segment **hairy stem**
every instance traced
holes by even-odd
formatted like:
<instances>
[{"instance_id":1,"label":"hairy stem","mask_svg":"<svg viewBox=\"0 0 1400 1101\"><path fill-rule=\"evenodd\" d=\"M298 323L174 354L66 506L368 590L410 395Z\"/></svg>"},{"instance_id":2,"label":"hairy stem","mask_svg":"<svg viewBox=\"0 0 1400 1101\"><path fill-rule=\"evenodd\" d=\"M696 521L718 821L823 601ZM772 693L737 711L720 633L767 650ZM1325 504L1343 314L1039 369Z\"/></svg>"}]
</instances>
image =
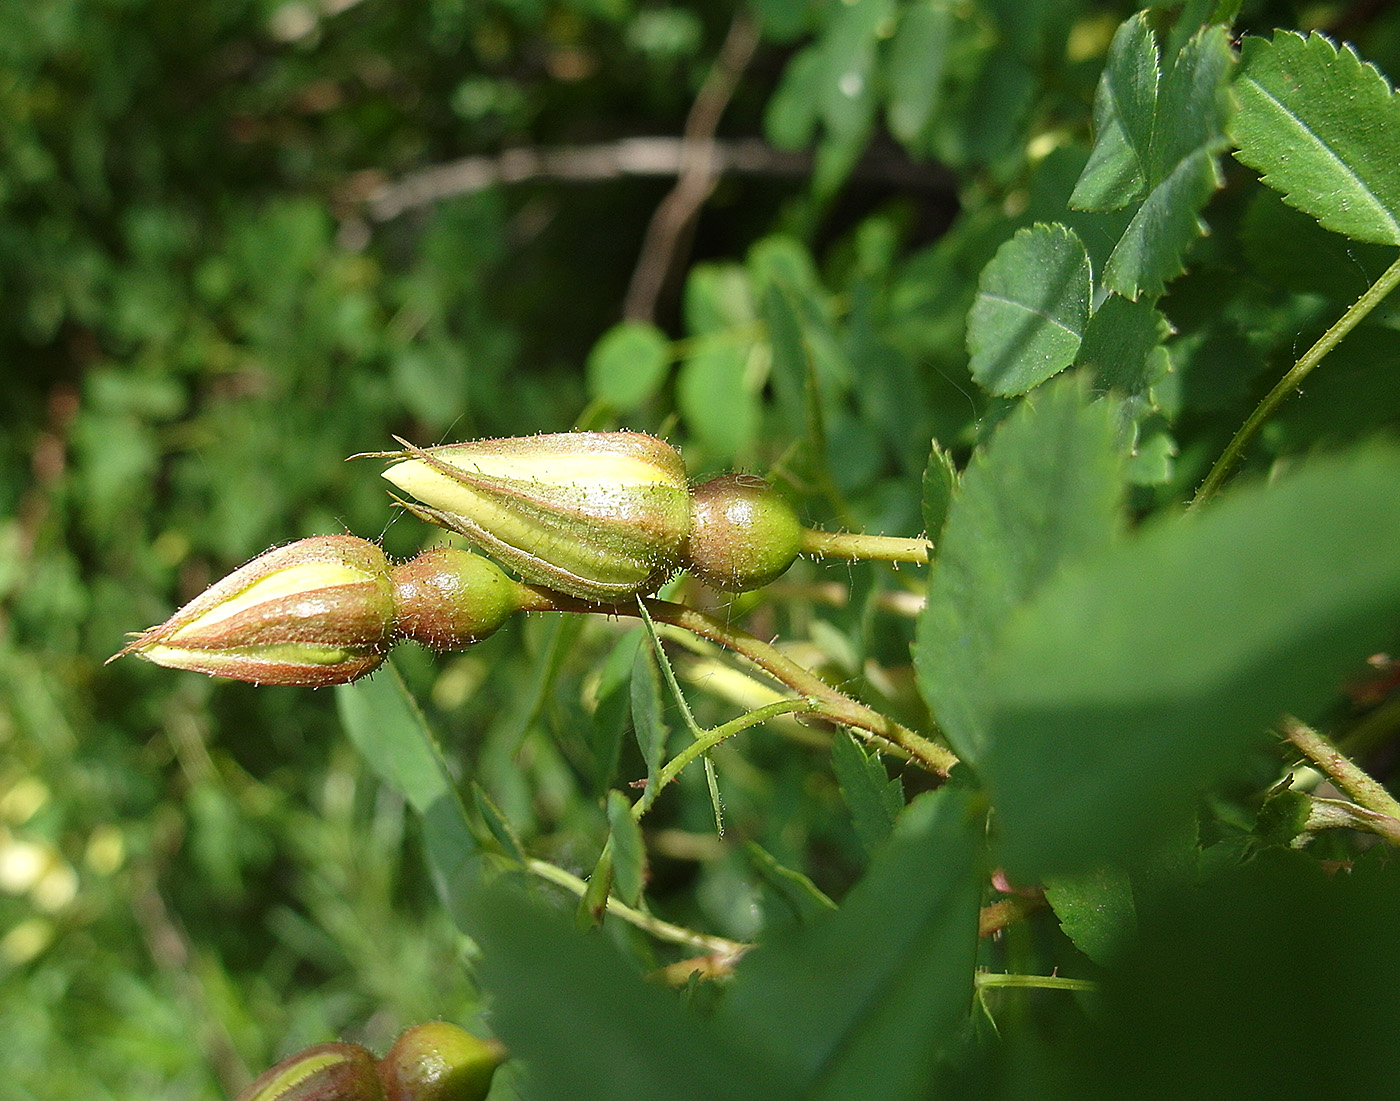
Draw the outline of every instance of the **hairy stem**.
<instances>
[{"instance_id":1,"label":"hairy stem","mask_svg":"<svg viewBox=\"0 0 1400 1101\"><path fill-rule=\"evenodd\" d=\"M1015 896L1004 898L983 907L979 913L979 937L991 936L1020 921L1047 905L1042 894L1033 897Z\"/></svg>"},{"instance_id":2,"label":"hairy stem","mask_svg":"<svg viewBox=\"0 0 1400 1101\"><path fill-rule=\"evenodd\" d=\"M1377 781L1337 749L1327 738L1292 716L1286 716L1279 725L1288 740L1338 786L1362 807L1377 814L1396 820L1396 829L1400 832L1400 803Z\"/></svg>"},{"instance_id":3,"label":"hairy stem","mask_svg":"<svg viewBox=\"0 0 1400 1101\"><path fill-rule=\"evenodd\" d=\"M747 951L751 945L711 935L702 934L660 919L650 914L626 905L614 897L608 897L606 907L608 912L661 940L682 945L732 962ZM529 872L582 898L589 887L586 881L546 861L530 857L524 865Z\"/></svg>"},{"instance_id":4,"label":"hairy stem","mask_svg":"<svg viewBox=\"0 0 1400 1101\"><path fill-rule=\"evenodd\" d=\"M1090 980L1077 979L1055 975L1008 974L998 973L978 972L975 977L975 984L980 990L994 987L1013 988L1053 989L1075 991L1095 991L1098 985Z\"/></svg>"},{"instance_id":5,"label":"hairy stem","mask_svg":"<svg viewBox=\"0 0 1400 1101\"><path fill-rule=\"evenodd\" d=\"M805 698L776 702L746 713L718 727L700 732L700 736L665 765L658 774L655 785L648 785L643 795L633 806L633 817L639 820L650 808L662 790L696 759L707 753L723 741L753 726L780 715L808 712L818 710L815 701Z\"/></svg>"},{"instance_id":6,"label":"hairy stem","mask_svg":"<svg viewBox=\"0 0 1400 1101\"><path fill-rule=\"evenodd\" d=\"M1400 260L1396 260L1377 280L1342 316L1293 366L1264 398L1229 442L1207 475L1190 504L1191 508L1198 507L1217 493L1246 447L1264 423L1297 389L1318 363L1400 283Z\"/></svg>"},{"instance_id":7,"label":"hairy stem","mask_svg":"<svg viewBox=\"0 0 1400 1101\"><path fill-rule=\"evenodd\" d=\"M931 544L923 538L909 538L853 533L828 532L809 528L803 530L802 553L814 557L827 557L854 560L875 560L896 563L928 564Z\"/></svg>"},{"instance_id":8,"label":"hairy stem","mask_svg":"<svg viewBox=\"0 0 1400 1101\"><path fill-rule=\"evenodd\" d=\"M772 646L734 626L702 612L669 601L647 599L644 606L654 620L694 633L749 659L779 681L810 700L811 712L860 732L869 741L899 754L944 779L959 759L949 750L936 744L881 713L849 697L822 681L819 677ZM551 611L640 617L640 605L600 605L535 586L523 586L522 611Z\"/></svg>"}]
</instances>

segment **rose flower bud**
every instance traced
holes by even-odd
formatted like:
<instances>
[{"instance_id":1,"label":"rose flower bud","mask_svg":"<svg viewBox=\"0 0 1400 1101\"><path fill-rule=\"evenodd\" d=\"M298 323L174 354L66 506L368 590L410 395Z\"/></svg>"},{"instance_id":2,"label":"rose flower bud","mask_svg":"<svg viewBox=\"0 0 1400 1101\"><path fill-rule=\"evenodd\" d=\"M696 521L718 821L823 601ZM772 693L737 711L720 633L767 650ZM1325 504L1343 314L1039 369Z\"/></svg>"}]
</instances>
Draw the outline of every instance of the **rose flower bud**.
<instances>
[{"instance_id":1,"label":"rose flower bud","mask_svg":"<svg viewBox=\"0 0 1400 1101\"><path fill-rule=\"evenodd\" d=\"M386 1101L483 1101L489 1092L493 1074L506 1053L498 1041L480 1039L456 1025L445 1022L429 1022L412 1027L402 1034L379 1064L379 1072L384 1086Z\"/></svg>"},{"instance_id":2,"label":"rose flower bud","mask_svg":"<svg viewBox=\"0 0 1400 1101\"><path fill-rule=\"evenodd\" d=\"M418 516L462 535L528 581L589 601L612 604L652 592L679 568L691 517L685 464L674 448L652 436L630 432L578 432L519 438L486 440L422 449L403 442L406 450L385 454L398 460L383 477L423 503L404 505Z\"/></svg>"},{"instance_id":3,"label":"rose flower bud","mask_svg":"<svg viewBox=\"0 0 1400 1101\"><path fill-rule=\"evenodd\" d=\"M385 1094L373 1055L361 1046L342 1043L325 1043L304 1049L272 1067L239 1093L235 1101L384 1101Z\"/></svg>"},{"instance_id":4,"label":"rose flower bud","mask_svg":"<svg viewBox=\"0 0 1400 1101\"><path fill-rule=\"evenodd\" d=\"M803 547L803 528L794 509L776 488L758 476L742 474L724 474L694 487L692 526L686 550L686 567L691 574L717 589L736 592L759 588L776 579L790 567Z\"/></svg>"},{"instance_id":5,"label":"rose flower bud","mask_svg":"<svg viewBox=\"0 0 1400 1101\"><path fill-rule=\"evenodd\" d=\"M396 631L400 637L412 639L436 651L462 650L494 633L511 615L520 610L521 585L506 576L491 560L458 548L440 547L425 552L391 571L396 607Z\"/></svg>"},{"instance_id":6,"label":"rose flower bud","mask_svg":"<svg viewBox=\"0 0 1400 1101\"><path fill-rule=\"evenodd\" d=\"M234 678L258 684L318 686L349 682L378 668L392 642L395 610L389 563L379 546L353 536L310 537L266 552L205 591L162 624L139 634L113 658L132 653L159 665Z\"/></svg>"}]
</instances>

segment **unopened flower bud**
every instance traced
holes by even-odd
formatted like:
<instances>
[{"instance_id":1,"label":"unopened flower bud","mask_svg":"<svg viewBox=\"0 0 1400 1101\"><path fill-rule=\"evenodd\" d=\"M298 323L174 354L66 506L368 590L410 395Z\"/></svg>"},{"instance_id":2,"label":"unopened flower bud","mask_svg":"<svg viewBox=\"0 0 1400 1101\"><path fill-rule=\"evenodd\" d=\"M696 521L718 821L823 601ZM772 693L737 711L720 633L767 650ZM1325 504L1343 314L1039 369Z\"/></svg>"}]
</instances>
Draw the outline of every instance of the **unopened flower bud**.
<instances>
[{"instance_id":1,"label":"unopened flower bud","mask_svg":"<svg viewBox=\"0 0 1400 1101\"><path fill-rule=\"evenodd\" d=\"M462 649L489 636L520 608L520 586L484 557L460 549L443 547L427 551L391 571L396 607L396 628L399 634L438 651Z\"/></svg>"},{"instance_id":2,"label":"unopened flower bud","mask_svg":"<svg viewBox=\"0 0 1400 1101\"><path fill-rule=\"evenodd\" d=\"M385 478L423 503L406 507L423 518L459 533L531 582L589 601L614 603L652 592L678 569L691 518L686 473L680 454L653 436L630 432L580 432L471 442L424 449L408 446L390 457L402 459L384 473Z\"/></svg>"},{"instance_id":3,"label":"unopened flower bud","mask_svg":"<svg viewBox=\"0 0 1400 1101\"><path fill-rule=\"evenodd\" d=\"M412 1027L401 1035L378 1065L387 1101L481 1101L487 1096L495 1069L504 1057L504 1050L498 1042L482 1040L454 1025L444 1022L430 1022Z\"/></svg>"},{"instance_id":4,"label":"unopened flower bud","mask_svg":"<svg viewBox=\"0 0 1400 1101\"><path fill-rule=\"evenodd\" d=\"M342 1043L325 1043L305 1049L275 1065L239 1093L235 1101L384 1101L385 1094L373 1055L361 1046Z\"/></svg>"},{"instance_id":5,"label":"unopened flower bud","mask_svg":"<svg viewBox=\"0 0 1400 1101\"><path fill-rule=\"evenodd\" d=\"M744 474L725 474L696 486L693 491L692 524L686 550L686 567L695 577L718 589L735 592L758 588L773 581L790 567L802 548L803 528L793 508L777 489L760 477Z\"/></svg>"},{"instance_id":6,"label":"unopened flower bud","mask_svg":"<svg viewBox=\"0 0 1400 1101\"><path fill-rule=\"evenodd\" d=\"M159 665L234 678L258 684L321 686L351 681L376 669L392 641L394 602L388 562L379 546L350 535L307 538L265 553L205 591L162 624L141 633L115 657L131 653Z\"/></svg>"}]
</instances>

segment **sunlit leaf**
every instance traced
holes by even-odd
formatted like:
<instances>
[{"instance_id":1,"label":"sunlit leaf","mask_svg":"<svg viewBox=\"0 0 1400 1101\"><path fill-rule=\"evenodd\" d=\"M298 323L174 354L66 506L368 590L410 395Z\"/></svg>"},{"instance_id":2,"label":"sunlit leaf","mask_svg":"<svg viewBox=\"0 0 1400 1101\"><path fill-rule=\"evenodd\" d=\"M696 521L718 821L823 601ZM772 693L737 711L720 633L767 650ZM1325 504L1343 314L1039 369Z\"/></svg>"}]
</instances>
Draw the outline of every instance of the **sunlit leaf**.
<instances>
[{"instance_id":1,"label":"sunlit leaf","mask_svg":"<svg viewBox=\"0 0 1400 1101\"><path fill-rule=\"evenodd\" d=\"M1004 396L1022 394L1074 362L1090 313L1091 273L1085 248L1073 231L1061 225L1038 225L1021 231L1003 245L981 274L977 295L968 317L968 341L972 377L989 393Z\"/></svg>"},{"instance_id":2,"label":"sunlit leaf","mask_svg":"<svg viewBox=\"0 0 1400 1101\"><path fill-rule=\"evenodd\" d=\"M1260 172L1265 183L1281 192L1285 201L1311 215L1327 228L1360 241L1400 245L1400 159L1396 155L1395 136L1400 127L1400 101L1386 77L1373 66L1362 61L1350 45L1340 48L1322 35L1280 31L1272 41L1256 37L1245 39L1240 71L1234 85L1240 106L1231 130L1240 147L1236 157Z\"/></svg>"}]
</instances>

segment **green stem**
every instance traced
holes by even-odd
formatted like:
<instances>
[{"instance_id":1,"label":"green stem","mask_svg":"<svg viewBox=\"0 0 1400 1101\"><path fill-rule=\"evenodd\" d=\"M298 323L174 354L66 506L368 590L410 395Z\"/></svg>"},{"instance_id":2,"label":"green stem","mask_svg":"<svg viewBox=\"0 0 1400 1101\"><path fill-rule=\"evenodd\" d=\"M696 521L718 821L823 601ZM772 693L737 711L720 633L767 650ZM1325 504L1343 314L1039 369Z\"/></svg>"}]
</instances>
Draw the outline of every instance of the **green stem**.
<instances>
[{"instance_id":1,"label":"green stem","mask_svg":"<svg viewBox=\"0 0 1400 1101\"><path fill-rule=\"evenodd\" d=\"M1217 493L1247 446L1262 425L1297 388L1322 359L1400 283L1400 259L1396 260L1377 280L1307 352L1302 356L1265 397L1229 442L1201 485L1190 504L1191 509L1198 507Z\"/></svg>"},{"instance_id":2,"label":"green stem","mask_svg":"<svg viewBox=\"0 0 1400 1101\"><path fill-rule=\"evenodd\" d=\"M881 713L841 693L771 645L730 624L686 606L656 599L647 599L644 604L653 619L696 634L745 657L796 692L808 698L813 712L832 722L857 730L869 741L913 761L943 779L958 762L956 755ZM521 611L548 611L640 617L639 605L599 605L535 586L521 586Z\"/></svg>"},{"instance_id":3,"label":"green stem","mask_svg":"<svg viewBox=\"0 0 1400 1101\"><path fill-rule=\"evenodd\" d=\"M826 557L853 560L873 560L897 563L928 564L931 543L921 538L908 538L852 533L828 532L816 529L803 528L801 552L812 557Z\"/></svg>"},{"instance_id":4,"label":"green stem","mask_svg":"<svg viewBox=\"0 0 1400 1101\"><path fill-rule=\"evenodd\" d=\"M1358 804L1366 809L1397 821L1397 830L1400 830L1400 803L1377 781L1342 753L1326 738L1294 717L1287 715L1279 725L1288 740Z\"/></svg>"},{"instance_id":5,"label":"green stem","mask_svg":"<svg viewBox=\"0 0 1400 1101\"><path fill-rule=\"evenodd\" d=\"M660 919L653 915L626 905L616 898L609 897L606 904L608 912L661 940L685 946L732 962L749 950L750 945L720 937L699 933ZM586 881L548 862L534 858L528 858L525 866L528 871L582 898L588 889Z\"/></svg>"},{"instance_id":6,"label":"green stem","mask_svg":"<svg viewBox=\"0 0 1400 1101\"><path fill-rule=\"evenodd\" d=\"M1097 984L1090 980L1077 979L1054 975L1048 976L1025 974L1009 974L977 972L975 976L975 984L980 989L1000 987L1005 988L1025 988L1050 989L1091 992L1097 990Z\"/></svg>"},{"instance_id":7,"label":"green stem","mask_svg":"<svg viewBox=\"0 0 1400 1101\"><path fill-rule=\"evenodd\" d=\"M639 820L650 808L661 791L690 764L728 738L779 715L808 712L818 709L815 701L804 698L776 702L747 713L716 728L701 731L699 737L667 763L658 774L656 785L648 785L643 795L633 806L633 817Z\"/></svg>"}]
</instances>

